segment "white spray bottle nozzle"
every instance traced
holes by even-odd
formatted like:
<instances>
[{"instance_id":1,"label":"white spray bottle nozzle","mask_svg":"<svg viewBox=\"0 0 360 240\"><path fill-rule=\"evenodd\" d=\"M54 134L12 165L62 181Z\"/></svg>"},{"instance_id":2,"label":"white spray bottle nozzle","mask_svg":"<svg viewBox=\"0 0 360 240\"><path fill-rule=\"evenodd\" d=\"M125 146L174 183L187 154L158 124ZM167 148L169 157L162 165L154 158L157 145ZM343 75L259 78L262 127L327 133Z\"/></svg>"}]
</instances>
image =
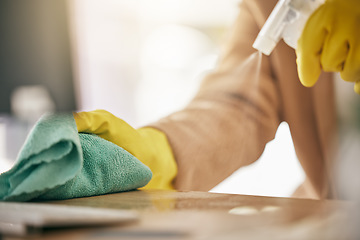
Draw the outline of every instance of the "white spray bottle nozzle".
<instances>
[{"instance_id":1,"label":"white spray bottle nozzle","mask_svg":"<svg viewBox=\"0 0 360 240\"><path fill-rule=\"evenodd\" d=\"M325 0L279 0L277 4L265 23L257 37L253 45L254 48L266 55L270 55L273 50L281 38L292 48L296 48L297 42L301 34L306 22L309 17Z\"/></svg>"},{"instance_id":2,"label":"white spray bottle nozzle","mask_svg":"<svg viewBox=\"0 0 360 240\"><path fill-rule=\"evenodd\" d=\"M278 41L275 40L265 35L261 35L263 36L258 36L253 44L253 47L259 51L266 55L270 55L273 50L277 44Z\"/></svg>"}]
</instances>

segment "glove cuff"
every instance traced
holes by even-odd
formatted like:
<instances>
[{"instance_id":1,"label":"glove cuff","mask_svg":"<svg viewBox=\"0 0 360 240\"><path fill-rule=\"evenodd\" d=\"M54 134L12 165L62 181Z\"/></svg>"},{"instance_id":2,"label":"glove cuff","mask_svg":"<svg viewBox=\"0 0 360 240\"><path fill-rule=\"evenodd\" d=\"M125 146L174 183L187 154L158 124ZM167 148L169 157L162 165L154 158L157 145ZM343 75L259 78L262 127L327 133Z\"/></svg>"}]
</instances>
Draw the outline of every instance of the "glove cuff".
<instances>
[{"instance_id":1,"label":"glove cuff","mask_svg":"<svg viewBox=\"0 0 360 240\"><path fill-rule=\"evenodd\" d=\"M143 140L145 140L149 148L151 148L152 152L151 156L145 159L141 159L143 163L149 167L153 173L153 177L151 181L143 189L174 189L173 185L173 181L177 174L177 165L170 145L165 134L161 131L157 129L149 127L145 127L137 130L141 136Z\"/></svg>"}]
</instances>

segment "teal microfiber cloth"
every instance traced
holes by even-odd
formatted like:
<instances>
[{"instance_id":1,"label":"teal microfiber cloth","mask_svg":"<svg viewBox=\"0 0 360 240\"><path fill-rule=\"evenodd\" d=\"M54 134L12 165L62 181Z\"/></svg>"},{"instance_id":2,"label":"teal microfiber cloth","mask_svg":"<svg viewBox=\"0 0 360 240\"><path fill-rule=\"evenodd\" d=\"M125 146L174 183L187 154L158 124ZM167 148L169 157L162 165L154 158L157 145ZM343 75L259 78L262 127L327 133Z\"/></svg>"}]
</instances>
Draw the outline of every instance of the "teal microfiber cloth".
<instances>
[{"instance_id":1,"label":"teal microfiber cloth","mask_svg":"<svg viewBox=\"0 0 360 240\"><path fill-rule=\"evenodd\" d=\"M16 163L10 170L0 175L0 200L5 201L55 200L91 196L133 190L144 186L151 180L152 174L149 168L125 150L114 144L95 135L82 133L78 133L73 114L57 114L45 115L37 122L27 138L20 152Z\"/></svg>"}]
</instances>

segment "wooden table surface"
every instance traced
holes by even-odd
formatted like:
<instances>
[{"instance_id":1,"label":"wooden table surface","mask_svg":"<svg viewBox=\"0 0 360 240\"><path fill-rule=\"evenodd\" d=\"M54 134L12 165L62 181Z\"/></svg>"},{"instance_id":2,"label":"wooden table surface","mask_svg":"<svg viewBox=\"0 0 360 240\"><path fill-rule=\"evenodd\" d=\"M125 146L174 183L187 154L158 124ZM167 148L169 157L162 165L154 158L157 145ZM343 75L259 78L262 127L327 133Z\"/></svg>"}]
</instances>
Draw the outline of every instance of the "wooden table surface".
<instances>
[{"instance_id":1,"label":"wooden table surface","mask_svg":"<svg viewBox=\"0 0 360 240\"><path fill-rule=\"evenodd\" d=\"M297 199L210 193L206 192L184 192L151 190L153 191L135 191L92 197L50 202L56 204L107 208L114 209L130 209L136 211L140 216L138 221L126 224L110 226L54 229L45 231L39 235L26 237L30 239L47 239L51 240L60 239L70 240L75 239L89 239L93 240L104 239L200 239L218 239L222 240L233 239L315 239L357 239L350 230L352 226L358 226L351 217L353 212L358 209L354 203L342 201ZM7 240L20 239L13 237L3 237Z\"/></svg>"}]
</instances>

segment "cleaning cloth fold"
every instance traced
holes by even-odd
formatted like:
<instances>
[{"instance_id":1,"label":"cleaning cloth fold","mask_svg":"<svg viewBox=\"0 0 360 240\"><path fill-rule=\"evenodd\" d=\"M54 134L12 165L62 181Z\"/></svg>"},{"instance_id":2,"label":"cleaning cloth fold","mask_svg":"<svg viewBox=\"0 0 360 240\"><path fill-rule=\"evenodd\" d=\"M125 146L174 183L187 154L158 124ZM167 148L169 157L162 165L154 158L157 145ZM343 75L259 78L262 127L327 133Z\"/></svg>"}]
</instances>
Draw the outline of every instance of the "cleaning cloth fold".
<instances>
[{"instance_id":1,"label":"cleaning cloth fold","mask_svg":"<svg viewBox=\"0 0 360 240\"><path fill-rule=\"evenodd\" d=\"M110 142L95 135L78 133L73 114L57 114L45 115L37 122L25 141L14 166L8 171L0 174L0 200L9 201L52 200L91 196L117 192L133 190L144 186L151 180L152 174L149 168L125 150Z\"/></svg>"}]
</instances>

